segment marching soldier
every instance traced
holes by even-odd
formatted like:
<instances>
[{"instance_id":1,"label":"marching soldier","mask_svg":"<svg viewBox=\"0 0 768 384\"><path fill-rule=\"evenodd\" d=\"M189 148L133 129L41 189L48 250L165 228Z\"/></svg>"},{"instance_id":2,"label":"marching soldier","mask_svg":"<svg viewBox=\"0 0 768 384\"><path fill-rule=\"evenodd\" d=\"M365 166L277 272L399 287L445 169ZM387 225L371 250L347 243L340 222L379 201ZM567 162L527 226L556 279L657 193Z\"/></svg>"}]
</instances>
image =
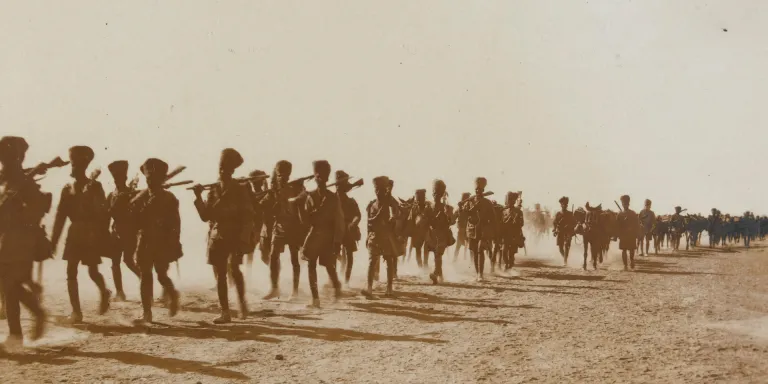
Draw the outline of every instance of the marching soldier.
<instances>
[{"instance_id":1,"label":"marching soldier","mask_svg":"<svg viewBox=\"0 0 768 384\"><path fill-rule=\"evenodd\" d=\"M460 251L463 247L464 251L464 256L466 259L467 245L466 230L468 215L464 205L458 205L455 211L455 220L457 223L457 236L456 245L454 253L454 262L456 262ZM460 201L464 201L470 198L471 194L467 192L463 193Z\"/></svg>"},{"instance_id":2,"label":"marching soldier","mask_svg":"<svg viewBox=\"0 0 768 384\"><path fill-rule=\"evenodd\" d=\"M426 237L425 261L430 251L434 253L434 271L430 274L430 278L435 285L443 281L443 274L442 270L443 256L447 247L455 243L450 227L454 222L453 208L449 205L445 204L446 192L446 184L441 180L435 180L433 183L433 203L427 205L425 212L429 232Z\"/></svg>"},{"instance_id":3,"label":"marching soldier","mask_svg":"<svg viewBox=\"0 0 768 384\"><path fill-rule=\"evenodd\" d=\"M564 196L559 199L559 203L561 207L560 211L556 213L553 223L553 233L556 238L557 245L560 253L563 258L564 265L567 265L567 261L572 242L573 236L575 235L576 221L573 212L568 210L569 198Z\"/></svg>"},{"instance_id":4,"label":"marching soldier","mask_svg":"<svg viewBox=\"0 0 768 384\"><path fill-rule=\"evenodd\" d=\"M634 258L637 245L636 240L640 225L639 217L634 211L629 208L630 198L628 195L621 196L622 210L617 216L617 223L619 238L619 247L622 251L622 258L625 270L627 270L628 264L627 256L629 255L629 265L633 270L635 266Z\"/></svg>"},{"instance_id":5,"label":"marching soldier","mask_svg":"<svg viewBox=\"0 0 768 384\"><path fill-rule=\"evenodd\" d=\"M269 257L268 261L270 266L271 290L263 299L268 300L280 297L279 283L280 267L280 256L287 245L290 253L293 272L293 285L292 298L298 298L299 283L300 275L299 250L305 237L306 232L299 221L296 205L288 200L295 198L305 191L303 184L289 183L293 165L288 161L282 160L277 163L273 172L271 182L271 189L260 203L263 210L265 223L261 241L265 249L269 249ZM301 202L297 199L296 204Z\"/></svg>"},{"instance_id":6,"label":"marching soldier","mask_svg":"<svg viewBox=\"0 0 768 384\"><path fill-rule=\"evenodd\" d=\"M515 256L519 248L522 248L525 240L523 235L524 217L522 210L515 205L519 198L519 194L514 192L508 192L506 198L504 209L502 213L500 230L503 244L502 257L505 262L505 270L509 270L513 268L515 260Z\"/></svg>"},{"instance_id":7,"label":"marching soldier","mask_svg":"<svg viewBox=\"0 0 768 384\"><path fill-rule=\"evenodd\" d=\"M86 176L85 171L95 156L93 150L86 146L74 146L69 149L73 181L62 189L53 228L52 239L54 250L56 249L66 221L70 218L71 224L68 230L62 259L67 260L67 283L72 312L68 320L73 323L82 323L82 313L80 305L79 290L77 277L79 264L87 265L90 277L99 289L101 298L98 312L101 316L108 311L111 293L106 287L104 279L98 269L103 254L109 240L107 236L109 229L109 216L106 203L106 197L101 183Z\"/></svg>"},{"instance_id":8,"label":"marching soldier","mask_svg":"<svg viewBox=\"0 0 768 384\"><path fill-rule=\"evenodd\" d=\"M650 199L646 199L644 209L639 214L639 218L641 222L643 232L639 239L640 256L644 256L646 254L650 254L649 246L653 236L653 227L656 221L656 214L651 210L652 202Z\"/></svg>"},{"instance_id":9,"label":"marching soldier","mask_svg":"<svg viewBox=\"0 0 768 384\"><path fill-rule=\"evenodd\" d=\"M313 191L304 193L306 196L299 212L300 221L310 229L302 247L303 259L308 261L308 269L309 283L312 296L312 307L320 308L319 294L317 284L317 263L325 267L333 285L336 299L341 298L341 284L337 276L335 251L343 241L346 224L343 214L341 204L336 194L328 190L326 186L331 170L330 164L326 160L313 161L313 167L317 188Z\"/></svg>"},{"instance_id":10,"label":"marching soldier","mask_svg":"<svg viewBox=\"0 0 768 384\"><path fill-rule=\"evenodd\" d=\"M366 208L368 231L366 245L369 252L369 262L367 283L367 288L361 292L366 296L372 298L374 277L381 258L385 260L387 267L387 286L385 296L393 295L392 286L396 271L395 267L398 257L403 253L394 235L394 220L398 214L398 205L393 203L391 196L391 187L390 180L385 176L380 176L373 179L376 199L371 201Z\"/></svg>"},{"instance_id":11,"label":"marching soldier","mask_svg":"<svg viewBox=\"0 0 768 384\"><path fill-rule=\"evenodd\" d=\"M416 257L417 263L420 268L428 268L428 263L426 255L422 261L422 256L427 233L429 226L426 218L427 214L426 199L426 189L419 189L415 191L413 204L411 205L408 220L408 233L411 238L411 248L416 249Z\"/></svg>"},{"instance_id":12,"label":"marching soldier","mask_svg":"<svg viewBox=\"0 0 768 384\"><path fill-rule=\"evenodd\" d=\"M673 251L678 251L680 243L681 237L685 228L685 224L683 216L681 215L682 209L680 206L675 206L675 211L670 220L670 228L672 231L672 241Z\"/></svg>"},{"instance_id":13,"label":"marching soldier","mask_svg":"<svg viewBox=\"0 0 768 384\"><path fill-rule=\"evenodd\" d=\"M349 175L345 172L341 170L335 172L336 182L336 193L340 201L345 221L346 228L343 241L335 252L342 256L342 269L344 269L344 277L345 285L349 285L354 260L353 256L357 249L357 243L361 238L361 233L359 228L359 224L361 220L361 212L358 204L355 199L348 196L351 185L349 182Z\"/></svg>"},{"instance_id":14,"label":"marching soldier","mask_svg":"<svg viewBox=\"0 0 768 384\"><path fill-rule=\"evenodd\" d=\"M495 215L493 207L490 201L483 195L488 181L483 177L478 177L475 181L475 189L476 195L465 203L468 215L467 234L469 241L470 254L471 254L475 268L477 281L482 281L483 277L485 257L485 252L492 252L492 241L494 237L495 230L494 225L495 219Z\"/></svg>"},{"instance_id":15,"label":"marching soldier","mask_svg":"<svg viewBox=\"0 0 768 384\"><path fill-rule=\"evenodd\" d=\"M264 250L261 246L261 233L264 223L264 212L257 198L257 195L266 189L266 180L254 179L260 176L266 176L266 172L259 170L255 170L249 173L249 177L254 178L250 182L251 201L253 209L253 223L251 236L253 248L247 254L247 260L249 276L252 269L255 251L257 247L261 247L260 251L263 259L268 255L269 250Z\"/></svg>"},{"instance_id":16,"label":"marching soldier","mask_svg":"<svg viewBox=\"0 0 768 384\"><path fill-rule=\"evenodd\" d=\"M216 271L217 289L222 315L212 321L216 324L231 323L229 308L227 276L231 275L236 287L241 311L240 318L245 319L248 313L243 275L240 269L243 255L252 249L251 236L253 221L253 208L250 195L246 186L233 179L232 174L244 162L238 151L231 148L227 148L222 151L219 166L219 183L212 187L205 201L201 197L204 187L198 184L193 187L196 198L194 203L202 221L210 223L208 246L208 264L212 265Z\"/></svg>"},{"instance_id":17,"label":"marching soldier","mask_svg":"<svg viewBox=\"0 0 768 384\"><path fill-rule=\"evenodd\" d=\"M153 268L157 274L157 278L169 300L169 316L175 316L179 306L179 295L168 275L169 265L183 255L180 240L180 224L179 203L174 194L163 187L168 171L168 164L156 158L149 158L140 168L146 179L148 193L144 194L132 203L131 210L135 213L138 233L138 242L136 247L135 262L140 268L140 287L143 315L140 321L152 323L152 314L151 310L153 295Z\"/></svg>"},{"instance_id":18,"label":"marching soldier","mask_svg":"<svg viewBox=\"0 0 768 384\"><path fill-rule=\"evenodd\" d=\"M108 195L107 200L108 213L112 221L110 245L112 264L112 272L116 290L116 299L124 301L126 297L123 289L121 265L123 259L130 271L139 277L140 272L134 261L134 254L136 250L137 238L137 226L135 219L130 210L130 204L134 190L127 185L128 161L120 160L109 164L108 168L113 178L115 185L115 190Z\"/></svg>"},{"instance_id":19,"label":"marching soldier","mask_svg":"<svg viewBox=\"0 0 768 384\"><path fill-rule=\"evenodd\" d=\"M388 186L386 190L387 198L391 207L394 219L393 226L396 251L394 261L394 269L393 278L398 279L397 266L397 258L405 256L407 248L408 239L407 228L408 213L406 209L401 209L400 205L393 195L394 180L387 178L388 182L387 183ZM379 277L379 270L380 264L377 264L375 271L375 280L378 281ZM386 262L386 258L382 256L381 258Z\"/></svg>"},{"instance_id":20,"label":"marching soldier","mask_svg":"<svg viewBox=\"0 0 768 384\"><path fill-rule=\"evenodd\" d=\"M37 341L43 334L45 325L46 315L41 307L32 277L33 262L44 260L40 256L51 257L50 245L42 232L40 221L51 207L51 194L42 192L33 179L25 174L22 166L28 146L27 142L21 137L5 136L0 139L0 163L3 167L0 171L0 281L4 298L4 312L7 318L9 333L6 345L13 347L22 346L23 338L20 317L20 303L29 309L35 319L35 324L31 339ZM34 288L29 290L25 285Z\"/></svg>"}]
</instances>

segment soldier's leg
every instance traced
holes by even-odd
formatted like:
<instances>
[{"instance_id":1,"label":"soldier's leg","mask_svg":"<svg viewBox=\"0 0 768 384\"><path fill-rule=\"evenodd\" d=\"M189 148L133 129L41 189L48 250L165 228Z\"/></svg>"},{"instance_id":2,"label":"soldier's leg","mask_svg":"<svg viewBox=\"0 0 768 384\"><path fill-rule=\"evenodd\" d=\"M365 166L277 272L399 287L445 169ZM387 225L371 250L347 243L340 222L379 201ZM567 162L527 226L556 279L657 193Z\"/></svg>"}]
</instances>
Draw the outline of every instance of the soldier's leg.
<instances>
[{"instance_id":1,"label":"soldier's leg","mask_svg":"<svg viewBox=\"0 0 768 384\"><path fill-rule=\"evenodd\" d=\"M111 259L112 264L111 266L114 284L115 284L116 296L117 301L125 301L126 297L123 289L122 274L121 272L122 256L123 255L119 254Z\"/></svg>"},{"instance_id":2,"label":"soldier's leg","mask_svg":"<svg viewBox=\"0 0 768 384\"><path fill-rule=\"evenodd\" d=\"M79 260L67 260L67 268L66 270L68 291L72 312L68 320L73 323L78 323L82 321L82 313L80 303L78 282L77 277L78 274Z\"/></svg>"},{"instance_id":3,"label":"soldier's leg","mask_svg":"<svg viewBox=\"0 0 768 384\"><path fill-rule=\"evenodd\" d=\"M32 273L33 263L23 263L14 267L14 269L18 268L19 277L23 280L19 280L18 292L17 296L20 303L25 306L30 313L35 317L35 325L31 336L31 340L36 340L42 337L45 329L46 315L41 305L39 293L37 291L37 284L32 281ZM24 288L25 282L31 289Z\"/></svg>"},{"instance_id":4,"label":"soldier's leg","mask_svg":"<svg viewBox=\"0 0 768 384\"><path fill-rule=\"evenodd\" d=\"M628 267L627 252L627 250L622 249L622 259L624 266L625 271Z\"/></svg>"},{"instance_id":5,"label":"soldier's leg","mask_svg":"<svg viewBox=\"0 0 768 384\"><path fill-rule=\"evenodd\" d=\"M152 317L153 289L154 288L153 281L153 266L151 262L142 262L140 269L140 295L143 312L142 321L147 322L152 322Z\"/></svg>"},{"instance_id":6,"label":"soldier's leg","mask_svg":"<svg viewBox=\"0 0 768 384\"><path fill-rule=\"evenodd\" d=\"M308 270L308 275L309 285L312 297L312 307L319 307L319 294L317 284L317 258L310 258L307 264Z\"/></svg>"},{"instance_id":7,"label":"soldier's leg","mask_svg":"<svg viewBox=\"0 0 768 384\"><path fill-rule=\"evenodd\" d=\"M136 277L140 277L140 268L136 263L134 257L136 250L137 245L136 241L131 241L124 247L123 251L122 258L125 264L128 268Z\"/></svg>"},{"instance_id":8,"label":"soldier's leg","mask_svg":"<svg viewBox=\"0 0 768 384\"><path fill-rule=\"evenodd\" d=\"M396 266L396 256L389 256L384 258L387 266L387 285L386 289L385 296L391 296L394 294L393 289L393 280L395 276Z\"/></svg>"},{"instance_id":9,"label":"soldier's leg","mask_svg":"<svg viewBox=\"0 0 768 384\"><path fill-rule=\"evenodd\" d=\"M380 264L380 257L377 250L369 247L369 260L367 280L367 289L363 290L363 294L367 296L372 295L373 289L373 284L377 266ZM388 272L389 270L389 263L388 265Z\"/></svg>"},{"instance_id":10,"label":"soldier's leg","mask_svg":"<svg viewBox=\"0 0 768 384\"><path fill-rule=\"evenodd\" d=\"M221 311L221 315L217 318L213 320L214 324L222 324L231 322L231 319L228 296L228 257L222 255L221 257L216 258L214 266L216 270L217 280L217 292Z\"/></svg>"},{"instance_id":11,"label":"soldier's leg","mask_svg":"<svg viewBox=\"0 0 768 384\"><path fill-rule=\"evenodd\" d=\"M161 285L169 298L169 316L173 317L177 314L179 307L179 292L175 288L174 284L168 274L170 263L166 263L155 263L155 269L158 281ZM152 296L150 293L150 299Z\"/></svg>"},{"instance_id":12,"label":"soldier's leg","mask_svg":"<svg viewBox=\"0 0 768 384\"><path fill-rule=\"evenodd\" d=\"M269 300L280 296L279 284L280 266L280 255L284 247L281 240L277 239L273 239L271 249L270 247L269 262L271 286L271 291L262 299Z\"/></svg>"},{"instance_id":13,"label":"soldier's leg","mask_svg":"<svg viewBox=\"0 0 768 384\"><path fill-rule=\"evenodd\" d=\"M341 283L338 277L335 261L334 263L329 262L325 267L326 271L331 282L331 284L334 290L335 299L337 300L341 298Z\"/></svg>"},{"instance_id":14,"label":"soldier's leg","mask_svg":"<svg viewBox=\"0 0 768 384\"><path fill-rule=\"evenodd\" d=\"M0 320L5 320L7 319L6 314L6 309L5 311L6 306L5 303L6 301L5 294L2 281L2 277L0 275Z\"/></svg>"},{"instance_id":15,"label":"soldier's leg","mask_svg":"<svg viewBox=\"0 0 768 384\"><path fill-rule=\"evenodd\" d=\"M350 280L354 262L354 254L349 247L343 247L344 257L346 261L345 266L345 282L348 286Z\"/></svg>"},{"instance_id":16,"label":"soldier's leg","mask_svg":"<svg viewBox=\"0 0 768 384\"><path fill-rule=\"evenodd\" d=\"M636 252L634 249L630 249L629 252L630 264L630 268L633 269L635 268L635 259L634 261L635 253Z\"/></svg>"},{"instance_id":17,"label":"soldier's leg","mask_svg":"<svg viewBox=\"0 0 768 384\"><path fill-rule=\"evenodd\" d=\"M584 236L583 234L583 269L586 270L587 268L588 253L589 249L594 249L594 244L592 244L590 237L585 234Z\"/></svg>"},{"instance_id":18,"label":"soldier's leg","mask_svg":"<svg viewBox=\"0 0 768 384\"><path fill-rule=\"evenodd\" d=\"M299 289L300 269L299 250L299 246L295 245L290 245L289 248L291 256L291 260L293 275L293 289L292 294L294 297L298 297Z\"/></svg>"},{"instance_id":19,"label":"soldier's leg","mask_svg":"<svg viewBox=\"0 0 768 384\"><path fill-rule=\"evenodd\" d=\"M22 288L17 278L12 275L13 271L5 271L2 281L3 285L3 290L6 296L6 300L5 309L9 332L8 338L5 342L10 345L21 345L23 338L20 318L21 314L19 296L19 292ZM3 266L6 268L9 266Z\"/></svg>"},{"instance_id":20,"label":"soldier's leg","mask_svg":"<svg viewBox=\"0 0 768 384\"><path fill-rule=\"evenodd\" d=\"M98 264L88 265L88 272L91 279L96 285L100 292L100 299L99 314L102 315L108 311L109 307L109 303L111 292L107 289L104 278L98 269Z\"/></svg>"},{"instance_id":21,"label":"soldier's leg","mask_svg":"<svg viewBox=\"0 0 768 384\"><path fill-rule=\"evenodd\" d=\"M565 262L567 265L567 261L569 254L572 242L573 236L566 236L565 245L564 243L565 249Z\"/></svg>"},{"instance_id":22,"label":"soldier's leg","mask_svg":"<svg viewBox=\"0 0 768 384\"><path fill-rule=\"evenodd\" d=\"M238 301L240 308L240 315L241 319L246 319L248 312L247 303L245 297L245 287L244 278L240 266L242 263L242 256L232 254L229 258L228 267L229 274L235 286L238 297Z\"/></svg>"}]
</instances>

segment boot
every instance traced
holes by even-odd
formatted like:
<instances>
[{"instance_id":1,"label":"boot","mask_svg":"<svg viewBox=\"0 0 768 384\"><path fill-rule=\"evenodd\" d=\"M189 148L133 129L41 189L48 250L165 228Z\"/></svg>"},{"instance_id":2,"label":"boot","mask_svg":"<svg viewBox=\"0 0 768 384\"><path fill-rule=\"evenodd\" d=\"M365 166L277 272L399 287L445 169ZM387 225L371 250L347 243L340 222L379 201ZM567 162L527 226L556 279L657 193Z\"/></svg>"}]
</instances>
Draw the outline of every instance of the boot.
<instances>
[{"instance_id":1,"label":"boot","mask_svg":"<svg viewBox=\"0 0 768 384\"><path fill-rule=\"evenodd\" d=\"M33 331L31 336L31 340L34 341L39 340L43 335L45 331L47 316L45 312L41 308L35 316L35 321Z\"/></svg>"},{"instance_id":2,"label":"boot","mask_svg":"<svg viewBox=\"0 0 768 384\"><path fill-rule=\"evenodd\" d=\"M72 312L68 319L69 323L74 324L81 323L83 318L82 311L81 312L79 293L78 280L67 280L68 292L71 305L72 308Z\"/></svg>"},{"instance_id":3,"label":"boot","mask_svg":"<svg viewBox=\"0 0 768 384\"><path fill-rule=\"evenodd\" d=\"M101 291L101 296L98 315L103 315L109 310L110 304L110 298L112 294L110 290L103 288Z\"/></svg>"},{"instance_id":4,"label":"boot","mask_svg":"<svg viewBox=\"0 0 768 384\"><path fill-rule=\"evenodd\" d=\"M178 312L179 308L179 292L175 289L169 292L169 316L171 317L175 316ZM151 317L151 311L150 313L150 319Z\"/></svg>"}]
</instances>

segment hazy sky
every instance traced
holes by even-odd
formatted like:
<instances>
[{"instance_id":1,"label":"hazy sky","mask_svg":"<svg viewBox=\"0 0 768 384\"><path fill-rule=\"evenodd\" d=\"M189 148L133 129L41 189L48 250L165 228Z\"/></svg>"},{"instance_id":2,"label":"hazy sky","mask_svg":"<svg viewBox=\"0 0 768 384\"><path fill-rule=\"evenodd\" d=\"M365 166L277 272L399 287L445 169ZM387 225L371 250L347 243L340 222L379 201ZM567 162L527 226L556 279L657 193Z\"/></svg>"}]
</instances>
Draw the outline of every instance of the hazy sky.
<instances>
[{"instance_id":1,"label":"hazy sky","mask_svg":"<svg viewBox=\"0 0 768 384\"><path fill-rule=\"evenodd\" d=\"M239 149L246 159L241 175L254 168L269 170L279 158L294 161L295 177L311 173L311 160L322 158L356 176L389 175L396 180L396 194L405 197L418 187L428 188L435 177L445 178L454 203L458 194L472 189L474 176L485 176L500 202L507 190L523 190L526 206L539 201L554 208L563 193L580 206L587 200L611 207L621 194L629 193L637 210L646 196L653 199L658 213L680 204L692 211L708 211L713 205L733 214L749 209L768 214L762 166L767 114L761 105L768 93L768 2L739 0L545 1L162 1L0 1L0 126L5 134L24 135L31 144L27 164L65 154L69 145L89 144L97 151L93 166L103 166L105 188L113 188L105 165L118 158L132 160L131 173L146 157L160 157L172 164L190 167L178 180L215 181L219 151L228 145ZM195 221L190 192L180 190L186 234L205 232L205 225ZM67 171L54 171L43 187L56 192L67 179ZM353 193L363 205L373 196L369 185Z\"/></svg>"}]
</instances>

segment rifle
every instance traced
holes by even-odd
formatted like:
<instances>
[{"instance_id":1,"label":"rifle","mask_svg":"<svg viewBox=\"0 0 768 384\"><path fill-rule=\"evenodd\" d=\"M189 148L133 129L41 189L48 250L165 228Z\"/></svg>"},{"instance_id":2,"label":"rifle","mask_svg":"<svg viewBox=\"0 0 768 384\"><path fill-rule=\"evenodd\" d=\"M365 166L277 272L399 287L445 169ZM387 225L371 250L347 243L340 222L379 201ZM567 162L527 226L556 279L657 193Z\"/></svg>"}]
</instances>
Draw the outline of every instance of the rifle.
<instances>
[{"instance_id":1,"label":"rifle","mask_svg":"<svg viewBox=\"0 0 768 384\"><path fill-rule=\"evenodd\" d=\"M618 208L619 210L619 212L623 212L623 210L619 204L614 199L614 202Z\"/></svg>"},{"instance_id":2,"label":"rifle","mask_svg":"<svg viewBox=\"0 0 768 384\"><path fill-rule=\"evenodd\" d=\"M364 179L360 179L350 185L350 190L364 185ZM327 187L333 187L337 186L338 182L342 182L351 179L351 177L347 177L337 182L327 185Z\"/></svg>"},{"instance_id":3,"label":"rifle","mask_svg":"<svg viewBox=\"0 0 768 384\"><path fill-rule=\"evenodd\" d=\"M296 179L288 182L286 186L301 185L305 182L309 180L314 178L314 175L310 175L312 176L307 176ZM256 199L260 199L262 198L271 192L273 192L277 190L276 188L270 188L266 190L256 194L255 197ZM268 178L269 176L263 177L265 176L259 176L259 178Z\"/></svg>"},{"instance_id":4,"label":"rifle","mask_svg":"<svg viewBox=\"0 0 768 384\"><path fill-rule=\"evenodd\" d=\"M39 180L35 180L34 177L36 176L45 174L49 169L62 167L67 165L71 162L62 160L61 157L57 157L50 162L46 163L43 162L32 168L28 168L23 170L25 176L35 182ZM18 194L19 190L15 190L4 198L0 203L0 207L3 207L5 203L9 201L14 198Z\"/></svg>"},{"instance_id":5,"label":"rifle","mask_svg":"<svg viewBox=\"0 0 768 384\"><path fill-rule=\"evenodd\" d=\"M245 177L232 179L236 182L241 184L246 183L253 181L264 180L269 178L269 176L267 175L257 175L259 176ZM213 183L202 185L202 186L204 190L208 190L214 187L220 183L218 182L214 183ZM192 190L195 188L193 187L188 187L187 190Z\"/></svg>"},{"instance_id":6,"label":"rifle","mask_svg":"<svg viewBox=\"0 0 768 384\"><path fill-rule=\"evenodd\" d=\"M474 196L470 196L469 198L459 201L458 204L460 207L463 203L464 204L474 198ZM485 192L481 195L484 197L490 196L494 194L494 192L490 191L486 191L488 192Z\"/></svg>"}]
</instances>

